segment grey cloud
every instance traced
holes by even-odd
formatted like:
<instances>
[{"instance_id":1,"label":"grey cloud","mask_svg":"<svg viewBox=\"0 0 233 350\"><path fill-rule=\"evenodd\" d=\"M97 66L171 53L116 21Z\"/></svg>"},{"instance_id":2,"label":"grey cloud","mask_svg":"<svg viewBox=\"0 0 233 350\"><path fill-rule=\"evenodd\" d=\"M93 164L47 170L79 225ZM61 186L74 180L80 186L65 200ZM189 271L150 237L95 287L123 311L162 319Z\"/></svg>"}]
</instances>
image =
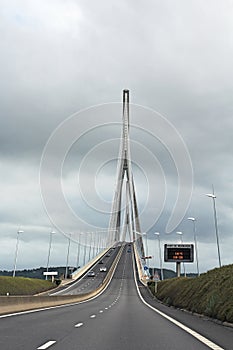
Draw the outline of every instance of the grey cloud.
<instances>
[{"instance_id":1,"label":"grey cloud","mask_svg":"<svg viewBox=\"0 0 233 350\"><path fill-rule=\"evenodd\" d=\"M159 112L172 122L186 143L191 156L194 172L194 192L187 215L196 215L198 219L200 254L208 257L208 263L202 258L202 270L216 266L218 261L207 250L208 244L215 247L211 201L202 194L211 191L212 182L216 189L220 239L225 263L233 262L228 247L232 244L231 228L232 218L232 123L232 35L232 9L230 3L215 1L148 1L147 6L137 1L105 1L101 2L71 1L42 2L14 1L2 1L0 13L0 29L1 115L0 146L2 207L1 212L1 235L6 250L10 247L14 250L15 229L20 223L30 227L32 234L24 255L31 255L25 266L43 265L38 254L34 265L31 249L36 236L40 253L46 255L46 249L42 247L48 237L37 233L37 224L45 232L51 224L44 211L41 200L38 179L41 154L48 138L58 125L68 117L81 109L103 103L120 102L122 88L130 88L130 102L151 108ZM121 129L106 127L95 132L91 132L73 146L68 155L64 167L63 177L69 202L86 217L88 211L75 190L75 176L84 157L94 146L109 137L119 138ZM163 232L175 199L177 190L177 173L171 158L162 145L147 133L131 128L131 140L143 143L158 159L166 175L168 192L162 216L153 227ZM146 185L135 169L136 185L140 209L144 206ZM142 215L142 226L146 227L149 218L159 203L155 202ZM192 235L189 223L182 222L179 227L191 239ZM108 219L93 215L93 225L106 225ZM121 122L121 107L118 112L109 116L109 122ZM98 188L109 199L114 189ZM64 243L62 237L55 247L62 255ZM110 183L114 181L114 174L110 171L105 173ZM136 160L137 156L132 141L132 157ZM133 124L136 119L132 108L130 119ZM150 161L146 162L147 172L151 172ZM94 165L98 165L98 159L90 158ZM106 149L106 157L111 154L111 149ZM5 255L4 262L6 266L9 259ZM155 182L152 187L159 192ZM76 230L86 229L84 225ZM90 175L86 173L87 181Z\"/></svg>"}]
</instances>

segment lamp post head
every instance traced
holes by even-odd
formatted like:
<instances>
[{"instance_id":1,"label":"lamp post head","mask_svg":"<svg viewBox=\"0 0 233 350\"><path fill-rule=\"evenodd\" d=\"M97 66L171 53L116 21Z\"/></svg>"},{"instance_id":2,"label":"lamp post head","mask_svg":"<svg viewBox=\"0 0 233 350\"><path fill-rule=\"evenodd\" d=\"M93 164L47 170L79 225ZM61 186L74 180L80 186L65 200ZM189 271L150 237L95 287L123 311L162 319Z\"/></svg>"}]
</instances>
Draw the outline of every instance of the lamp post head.
<instances>
[{"instance_id":1,"label":"lamp post head","mask_svg":"<svg viewBox=\"0 0 233 350\"><path fill-rule=\"evenodd\" d=\"M18 230L17 232L18 234L23 233L25 232L22 230Z\"/></svg>"},{"instance_id":2,"label":"lamp post head","mask_svg":"<svg viewBox=\"0 0 233 350\"><path fill-rule=\"evenodd\" d=\"M161 234L158 232L153 233L158 236Z\"/></svg>"},{"instance_id":3,"label":"lamp post head","mask_svg":"<svg viewBox=\"0 0 233 350\"><path fill-rule=\"evenodd\" d=\"M142 235L146 235L148 233L144 232L143 232L133 231L137 234Z\"/></svg>"},{"instance_id":4,"label":"lamp post head","mask_svg":"<svg viewBox=\"0 0 233 350\"><path fill-rule=\"evenodd\" d=\"M188 218L186 219L194 222L195 220L196 222L196 218L192 217L190 217Z\"/></svg>"},{"instance_id":5,"label":"lamp post head","mask_svg":"<svg viewBox=\"0 0 233 350\"><path fill-rule=\"evenodd\" d=\"M49 233L53 234L57 233L53 230Z\"/></svg>"},{"instance_id":6,"label":"lamp post head","mask_svg":"<svg viewBox=\"0 0 233 350\"><path fill-rule=\"evenodd\" d=\"M216 198L216 195L212 194L205 194L206 196L214 199Z\"/></svg>"},{"instance_id":7,"label":"lamp post head","mask_svg":"<svg viewBox=\"0 0 233 350\"><path fill-rule=\"evenodd\" d=\"M184 234L182 233L184 232L177 231L176 233L180 235Z\"/></svg>"}]
</instances>

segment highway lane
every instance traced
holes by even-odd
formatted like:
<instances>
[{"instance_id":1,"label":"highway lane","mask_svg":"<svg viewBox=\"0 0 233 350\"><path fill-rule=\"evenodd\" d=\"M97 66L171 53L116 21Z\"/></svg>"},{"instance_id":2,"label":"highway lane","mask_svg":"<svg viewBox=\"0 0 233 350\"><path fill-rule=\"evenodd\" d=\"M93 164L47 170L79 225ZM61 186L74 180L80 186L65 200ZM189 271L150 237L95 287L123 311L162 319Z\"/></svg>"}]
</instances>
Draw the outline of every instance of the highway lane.
<instances>
[{"instance_id":1,"label":"highway lane","mask_svg":"<svg viewBox=\"0 0 233 350\"><path fill-rule=\"evenodd\" d=\"M140 289L144 299L147 302L153 307L185 325L192 328L195 331L207 338L210 339L217 344L221 344L224 349L233 350L233 328L228 327L224 326L220 323L216 322L210 318L206 317L201 317L198 315L194 315L184 310L180 310L173 307L169 307L159 302L155 299L152 299L150 294L147 289Z\"/></svg>"},{"instance_id":2,"label":"highway lane","mask_svg":"<svg viewBox=\"0 0 233 350\"><path fill-rule=\"evenodd\" d=\"M98 261L98 262L94 264L88 272L87 272L80 278L76 281L72 283L67 287L63 287L59 290L55 292L51 292L50 295L76 295L86 293L88 293L98 288L103 282L103 281L118 253L120 248L120 246L116 246L118 247L112 248ZM87 273L91 270L95 272L95 276L93 277L89 277ZM106 267L108 271L104 272L100 272L100 267ZM102 263L99 262L102 261Z\"/></svg>"},{"instance_id":3,"label":"highway lane","mask_svg":"<svg viewBox=\"0 0 233 350\"><path fill-rule=\"evenodd\" d=\"M19 316L0 318L0 348L4 350L21 349L27 350L38 349L71 350L75 349L86 350L100 349L105 350L133 349L137 350L158 349L163 350L167 349L172 350L202 350L209 348L191 335L146 306L138 296L133 273L131 253L127 253L127 247L120 260L111 283L104 293L96 299L83 303L71 306L61 307L39 312L23 314ZM215 325L226 339L233 336L231 330ZM222 349L232 350L233 346L227 347L222 343Z\"/></svg>"}]
</instances>

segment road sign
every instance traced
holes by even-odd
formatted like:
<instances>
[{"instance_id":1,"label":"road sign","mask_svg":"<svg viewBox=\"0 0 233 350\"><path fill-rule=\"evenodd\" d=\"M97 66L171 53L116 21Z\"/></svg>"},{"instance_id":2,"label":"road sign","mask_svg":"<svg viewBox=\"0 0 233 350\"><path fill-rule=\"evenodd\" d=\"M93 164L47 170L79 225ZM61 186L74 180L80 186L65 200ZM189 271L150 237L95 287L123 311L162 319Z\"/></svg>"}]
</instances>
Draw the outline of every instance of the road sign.
<instances>
[{"instance_id":1,"label":"road sign","mask_svg":"<svg viewBox=\"0 0 233 350\"><path fill-rule=\"evenodd\" d=\"M46 276L54 276L58 275L58 272L56 271L52 271L48 272L43 272L43 275Z\"/></svg>"},{"instance_id":2,"label":"road sign","mask_svg":"<svg viewBox=\"0 0 233 350\"><path fill-rule=\"evenodd\" d=\"M159 281L160 279L159 275L158 274L154 274L154 281Z\"/></svg>"},{"instance_id":3,"label":"road sign","mask_svg":"<svg viewBox=\"0 0 233 350\"><path fill-rule=\"evenodd\" d=\"M147 266L144 266L144 269L145 271L149 269L148 268Z\"/></svg>"},{"instance_id":4,"label":"road sign","mask_svg":"<svg viewBox=\"0 0 233 350\"><path fill-rule=\"evenodd\" d=\"M194 258L194 248L193 244L165 244L164 247L164 261L167 262L193 262Z\"/></svg>"}]
</instances>

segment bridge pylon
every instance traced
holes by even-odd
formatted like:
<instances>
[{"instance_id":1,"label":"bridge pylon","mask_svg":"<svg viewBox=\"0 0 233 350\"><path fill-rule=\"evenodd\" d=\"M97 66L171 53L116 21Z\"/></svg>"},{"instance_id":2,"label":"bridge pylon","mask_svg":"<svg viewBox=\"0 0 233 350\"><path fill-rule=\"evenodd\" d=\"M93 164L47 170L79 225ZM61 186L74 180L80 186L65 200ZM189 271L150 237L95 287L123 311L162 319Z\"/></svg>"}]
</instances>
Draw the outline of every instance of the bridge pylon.
<instances>
[{"instance_id":1,"label":"bridge pylon","mask_svg":"<svg viewBox=\"0 0 233 350\"><path fill-rule=\"evenodd\" d=\"M112 205L112 209L109 224L109 231L114 233L113 241L125 241L127 232L131 241L137 241L139 249L144 256L144 250L142 241L142 237L139 233L141 232L137 200L131 161L129 130L130 126L129 117L129 90L124 88L123 93L122 129L121 139L118 158L117 173L116 185ZM124 203L122 202L124 197Z\"/></svg>"}]
</instances>

